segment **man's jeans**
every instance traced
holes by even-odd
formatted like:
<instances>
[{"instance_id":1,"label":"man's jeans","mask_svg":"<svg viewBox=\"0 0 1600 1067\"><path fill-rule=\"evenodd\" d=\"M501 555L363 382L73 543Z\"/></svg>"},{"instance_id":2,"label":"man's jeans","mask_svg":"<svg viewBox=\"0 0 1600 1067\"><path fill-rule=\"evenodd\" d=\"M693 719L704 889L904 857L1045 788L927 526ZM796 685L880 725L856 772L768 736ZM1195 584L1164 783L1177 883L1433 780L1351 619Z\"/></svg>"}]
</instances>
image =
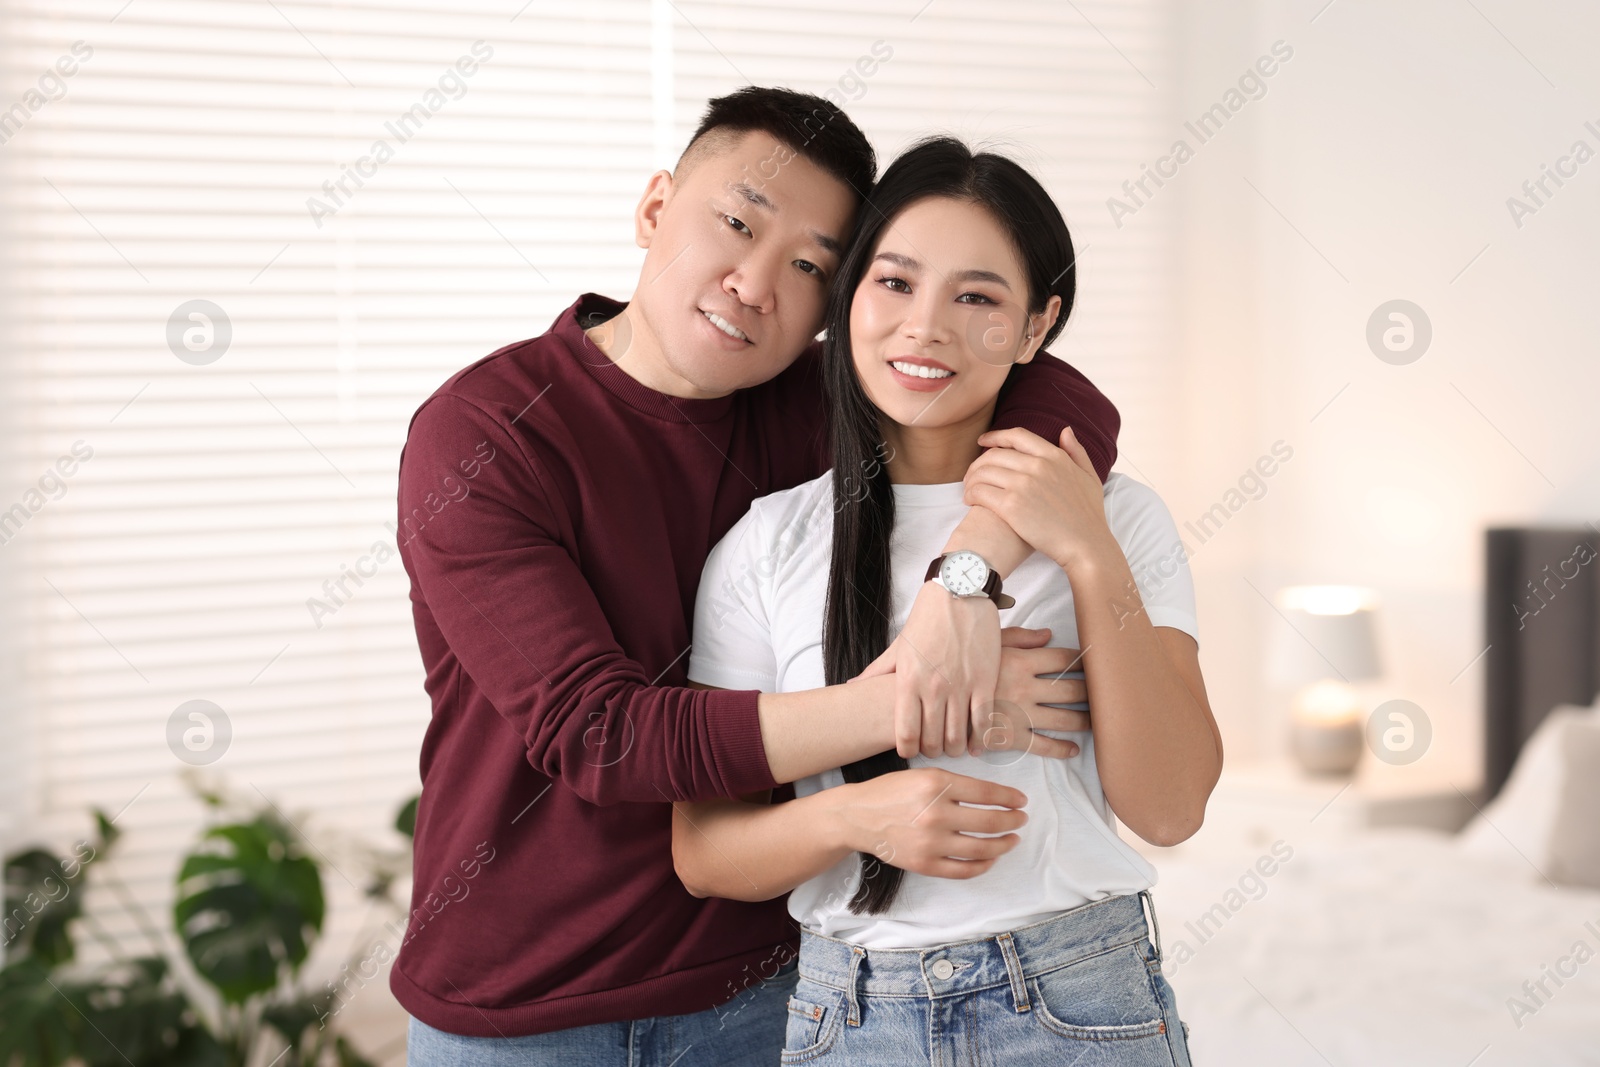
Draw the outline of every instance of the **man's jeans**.
<instances>
[{"instance_id":1,"label":"man's jeans","mask_svg":"<svg viewBox=\"0 0 1600 1067\"><path fill-rule=\"evenodd\" d=\"M797 984L797 958L780 969L775 976L745 990L727 1003L698 1013L592 1025L529 1036L513 1037L465 1037L441 1032L412 1017L408 1031L407 1067L682 1067L775 1067L784 1046L788 1001Z\"/></svg>"}]
</instances>

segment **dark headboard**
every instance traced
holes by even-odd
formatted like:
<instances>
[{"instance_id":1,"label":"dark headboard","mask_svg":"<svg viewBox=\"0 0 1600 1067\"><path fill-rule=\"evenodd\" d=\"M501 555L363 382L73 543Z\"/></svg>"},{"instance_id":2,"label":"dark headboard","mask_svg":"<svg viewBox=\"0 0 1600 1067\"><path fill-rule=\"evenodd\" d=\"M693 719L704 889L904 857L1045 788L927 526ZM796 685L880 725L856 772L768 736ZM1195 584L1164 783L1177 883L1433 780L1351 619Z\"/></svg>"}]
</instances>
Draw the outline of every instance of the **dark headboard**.
<instances>
[{"instance_id":1,"label":"dark headboard","mask_svg":"<svg viewBox=\"0 0 1600 1067\"><path fill-rule=\"evenodd\" d=\"M1492 799L1504 783L1524 742L1552 709L1561 704L1589 705L1600 688L1600 532L1592 527L1565 528L1496 528L1487 530L1485 637L1490 646L1486 657L1485 796Z\"/></svg>"}]
</instances>

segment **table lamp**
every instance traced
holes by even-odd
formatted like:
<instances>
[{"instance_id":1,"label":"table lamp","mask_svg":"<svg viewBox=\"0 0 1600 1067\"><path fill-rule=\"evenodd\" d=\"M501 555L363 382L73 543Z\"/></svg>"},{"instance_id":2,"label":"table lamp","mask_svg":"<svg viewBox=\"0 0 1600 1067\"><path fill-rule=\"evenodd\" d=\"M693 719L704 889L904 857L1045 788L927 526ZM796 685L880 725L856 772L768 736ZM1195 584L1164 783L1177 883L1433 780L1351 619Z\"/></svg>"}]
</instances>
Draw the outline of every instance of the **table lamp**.
<instances>
[{"instance_id":1,"label":"table lamp","mask_svg":"<svg viewBox=\"0 0 1600 1067\"><path fill-rule=\"evenodd\" d=\"M1364 746L1364 725L1369 708L1353 684L1380 676L1374 624L1378 598L1372 590L1353 586L1291 586L1279 591L1276 604L1285 621L1273 626L1268 649L1269 679L1274 683L1295 688L1290 707L1290 745L1297 763L1310 774L1347 775L1355 769Z\"/></svg>"}]
</instances>

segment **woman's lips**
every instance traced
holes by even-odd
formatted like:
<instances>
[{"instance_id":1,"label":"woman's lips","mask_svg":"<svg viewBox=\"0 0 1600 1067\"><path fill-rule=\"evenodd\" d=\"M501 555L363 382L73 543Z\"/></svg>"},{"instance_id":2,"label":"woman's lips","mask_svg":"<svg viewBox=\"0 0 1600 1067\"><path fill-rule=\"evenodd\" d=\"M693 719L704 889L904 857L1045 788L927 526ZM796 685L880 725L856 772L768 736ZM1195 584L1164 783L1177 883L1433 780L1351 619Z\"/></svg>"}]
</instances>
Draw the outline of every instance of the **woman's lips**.
<instances>
[{"instance_id":1,"label":"woman's lips","mask_svg":"<svg viewBox=\"0 0 1600 1067\"><path fill-rule=\"evenodd\" d=\"M896 383L909 390L921 392L939 391L951 383L956 375L943 365L931 360L915 359L892 360L887 364L892 376ZM917 373L908 373L895 366L896 363L909 366L929 368L933 370L950 372L941 377L923 377Z\"/></svg>"}]
</instances>

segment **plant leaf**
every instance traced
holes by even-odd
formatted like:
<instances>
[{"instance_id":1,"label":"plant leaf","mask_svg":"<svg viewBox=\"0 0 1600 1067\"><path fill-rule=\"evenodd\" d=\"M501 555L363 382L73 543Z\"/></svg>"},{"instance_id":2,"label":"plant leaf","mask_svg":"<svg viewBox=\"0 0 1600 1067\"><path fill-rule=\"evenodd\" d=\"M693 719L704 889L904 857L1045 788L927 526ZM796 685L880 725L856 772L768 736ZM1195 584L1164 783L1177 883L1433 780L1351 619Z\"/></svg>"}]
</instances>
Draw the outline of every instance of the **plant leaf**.
<instances>
[{"instance_id":1,"label":"plant leaf","mask_svg":"<svg viewBox=\"0 0 1600 1067\"><path fill-rule=\"evenodd\" d=\"M66 876L61 859L45 849L32 849L10 856L5 863L4 915L0 920L8 959L32 956L48 967L69 961L74 957L74 947L68 925L82 914L82 894L76 891L82 872L81 865L72 879Z\"/></svg>"},{"instance_id":2,"label":"plant leaf","mask_svg":"<svg viewBox=\"0 0 1600 1067\"><path fill-rule=\"evenodd\" d=\"M361 1055L343 1035L336 1037L335 1046L339 1067L374 1067L371 1061Z\"/></svg>"},{"instance_id":3,"label":"plant leaf","mask_svg":"<svg viewBox=\"0 0 1600 1067\"><path fill-rule=\"evenodd\" d=\"M116 841L121 834L121 830L116 827L111 818L101 809L96 807L91 809L95 821L101 847L101 851L109 849Z\"/></svg>"},{"instance_id":4,"label":"plant leaf","mask_svg":"<svg viewBox=\"0 0 1600 1067\"><path fill-rule=\"evenodd\" d=\"M48 967L35 958L26 958L0 971L0 1064L21 1067L54 1067L77 1055L77 1032L83 1026L70 1001L50 985Z\"/></svg>"},{"instance_id":5,"label":"plant leaf","mask_svg":"<svg viewBox=\"0 0 1600 1067\"><path fill-rule=\"evenodd\" d=\"M307 1030L318 1023L328 1014L332 999L331 993L308 994L292 1000L269 1005L262 1010L261 1021L274 1030L293 1046L297 1046Z\"/></svg>"},{"instance_id":6,"label":"plant leaf","mask_svg":"<svg viewBox=\"0 0 1600 1067\"><path fill-rule=\"evenodd\" d=\"M275 989L285 969L293 976L309 954L310 946L320 932L325 912L320 872L315 862L302 853L289 828L265 813L251 822L215 827L204 835L198 850L187 855L178 874L178 898L174 907L175 923L194 968L231 1003L242 1003L250 996Z\"/></svg>"},{"instance_id":7,"label":"plant leaf","mask_svg":"<svg viewBox=\"0 0 1600 1067\"><path fill-rule=\"evenodd\" d=\"M414 838L417 811L420 795L411 797L398 811L394 825L395 829L406 836Z\"/></svg>"},{"instance_id":8,"label":"plant leaf","mask_svg":"<svg viewBox=\"0 0 1600 1067\"><path fill-rule=\"evenodd\" d=\"M168 971L167 961L159 957L144 957L101 971L93 981L78 984L67 994L83 1015L86 1026L78 1033L79 1053L89 1067L120 1067L165 1064L190 1023L191 1009L184 995L165 981Z\"/></svg>"}]
</instances>

